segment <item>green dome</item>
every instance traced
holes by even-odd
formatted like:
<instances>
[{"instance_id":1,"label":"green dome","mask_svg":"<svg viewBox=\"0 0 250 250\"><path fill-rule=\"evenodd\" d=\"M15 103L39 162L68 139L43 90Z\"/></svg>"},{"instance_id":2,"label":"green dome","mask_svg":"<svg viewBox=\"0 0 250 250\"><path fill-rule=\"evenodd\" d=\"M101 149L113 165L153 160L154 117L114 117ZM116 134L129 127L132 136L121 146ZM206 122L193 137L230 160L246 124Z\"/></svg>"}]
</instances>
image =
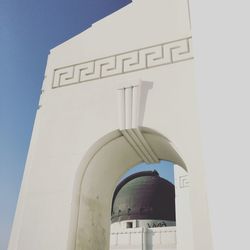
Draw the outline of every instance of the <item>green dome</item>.
<instances>
[{"instance_id":1,"label":"green dome","mask_svg":"<svg viewBox=\"0 0 250 250\"><path fill-rule=\"evenodd\" d=\"M175 188L173 184L164 179L160 177L157 171L146 171L131 175L121 182L117 187L114 193L112 205L111 219L112 223L114 222L126 220L137 219L162 220L175 221Z\"/></svg>"}]
</instances>

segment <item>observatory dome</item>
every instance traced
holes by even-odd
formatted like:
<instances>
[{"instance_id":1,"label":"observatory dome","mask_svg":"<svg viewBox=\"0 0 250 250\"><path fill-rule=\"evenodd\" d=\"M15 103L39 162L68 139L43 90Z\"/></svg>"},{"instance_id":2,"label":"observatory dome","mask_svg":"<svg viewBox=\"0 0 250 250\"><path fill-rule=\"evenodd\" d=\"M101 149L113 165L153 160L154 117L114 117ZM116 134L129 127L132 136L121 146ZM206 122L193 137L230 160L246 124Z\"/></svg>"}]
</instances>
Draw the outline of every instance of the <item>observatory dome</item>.
<instances>
[{"instance_id":1,"label":"observatory dome","mask_svg":"<svg viewBox=\"0 0 250 250\"><path fill-rule=\"evenodd\" d=\"M175 221L175 188L173 184L166 180L160 177L157 171L144 171L132 175L128 177L122 181L118 185L114 193L113 198L112 204L111 219L112 223L127 220L140 220L144 219L149 220L162 220Z\"/></svg>"}]
</instances>

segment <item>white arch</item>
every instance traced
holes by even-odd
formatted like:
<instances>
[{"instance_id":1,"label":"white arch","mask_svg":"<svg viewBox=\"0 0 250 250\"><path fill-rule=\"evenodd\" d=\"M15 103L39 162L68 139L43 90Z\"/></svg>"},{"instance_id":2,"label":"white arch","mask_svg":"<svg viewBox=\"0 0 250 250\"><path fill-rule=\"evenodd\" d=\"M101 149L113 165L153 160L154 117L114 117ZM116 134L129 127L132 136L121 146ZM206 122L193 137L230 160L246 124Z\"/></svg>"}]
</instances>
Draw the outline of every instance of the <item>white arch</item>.
<instances>
[{"instance_id":1,"label":"white arch","mask_svg":"<svg viewBox=\"0 0 250 250\"><path fill-rule=\"evenodd\" d=\"M122 131L116 130L106 135L97 141L89 150L83 159L79 167L76 178L74 192L74 198L72 206L72 214L68 250L108 250L109 244L110 216L112 196L117 183L120 178L127 170L143 161L136 151L127 140ZM180 166L184 169L187 169L184 162L168 139L154 130L147 128L140 128L141 133L148 144L159 160L165 160L170 161Z\"/></svg>"}]
</instances>

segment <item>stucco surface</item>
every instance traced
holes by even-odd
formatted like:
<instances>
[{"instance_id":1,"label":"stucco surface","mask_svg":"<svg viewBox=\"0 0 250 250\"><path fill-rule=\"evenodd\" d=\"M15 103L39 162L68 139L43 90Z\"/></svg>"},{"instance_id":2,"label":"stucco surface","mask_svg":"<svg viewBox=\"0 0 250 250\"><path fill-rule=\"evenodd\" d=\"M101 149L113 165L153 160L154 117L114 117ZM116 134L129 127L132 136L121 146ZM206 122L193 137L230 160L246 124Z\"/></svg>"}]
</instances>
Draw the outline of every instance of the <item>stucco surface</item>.
<instances>
[{"instance_id":1,"label":"stucco surface","mask_svg":"<svg viewBox=\"0 0 250 250\"><path fill-rule=\"evenodd\" d=\"M145 133L144 138L160 159L173 160L176 164L186 168L189 173L190 183L190 217L192 221L194 250L211 250L210 232L201 158L193 67L193 59L188 4L186 0L137 0L115 13L94 24L91 28L57 47L51 50L48 60L43 87L28 156L9 246L9 250L71 250L76 249L93 250L108 250L107 218L103 215L109 210L107 201L111 199L111 190L115 188L115 183L126 170L142 160L129 144L119 129L119 111L117 99L117 89L143 81L152 82L152 87L145 97L145 109L142 114L142 126L150 128L163 135ZM100 228L89 216L88 205L92 204L94 195L100 191L102 195L98 199L105 199L105 203L99 203L94 205L99 216ZM113 131L114 144L107 144L109 156L100 154L92 162L88 157L100 149L99 144L104 151L103 138ZM184 230L188 230L185 214L180 213L179 224ZM93 233L100 235L104 242L98 241L93 242ZM190 241L184 233L179 240L183 242ZM97 186L91 185L93 179L101 185ZM75 230L77 224L84 227ZM91 237L86 241L82 241L86 237ZM113 180L109 182L109 175ZM98 205L105 204L105 208ZM185 250L180 246L178 250ZM92 167L86 167L89 163Z\"/></svg>"}]
</instances>

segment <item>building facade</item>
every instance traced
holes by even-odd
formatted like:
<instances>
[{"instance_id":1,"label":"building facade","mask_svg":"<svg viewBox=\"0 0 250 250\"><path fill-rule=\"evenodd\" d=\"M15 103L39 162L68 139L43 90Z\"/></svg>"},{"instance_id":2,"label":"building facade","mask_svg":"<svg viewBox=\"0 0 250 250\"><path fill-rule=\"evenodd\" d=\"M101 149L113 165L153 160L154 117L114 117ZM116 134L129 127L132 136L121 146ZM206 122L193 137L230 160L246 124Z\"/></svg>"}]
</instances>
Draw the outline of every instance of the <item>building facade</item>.
<instances>
[{"instance_id":1,"label":"building facade","mask_svg":"<svg viewBox=\"0 0 250 250\"><path fill-rule=\"evenodd\" d=\"M108 250L110 246L110 215L113 193L120 178L127 170L139 163L155 163L161 160L171 161L175 164L176 192L176 222L178 226L177 235L177 250L211 250L211 242L208 212L202 164L193 67L192 39L190 21L189 5L187 0L134 0L130 4L109 16L94 24L87 30L51 50L49 55L41 94L21 188L8 250Z\"/></svg>"},{"instance_id":2,"label":"building facade","mask_svg":"<svg viewBox=\"0 0 250 250\"><path fill-rule=\"evenodd\" d=\"M112 206L111 217L110 246L110 250L118 250L122 249L135 250L144 250L148 249L155 250L159 250L163 249L168 250L177 250L175 208L175 188L173 184L158 176L160 175L157 172L145 171L131 175L121 182L117 187L114 194Z\"/></svg>"}]
</instances>

